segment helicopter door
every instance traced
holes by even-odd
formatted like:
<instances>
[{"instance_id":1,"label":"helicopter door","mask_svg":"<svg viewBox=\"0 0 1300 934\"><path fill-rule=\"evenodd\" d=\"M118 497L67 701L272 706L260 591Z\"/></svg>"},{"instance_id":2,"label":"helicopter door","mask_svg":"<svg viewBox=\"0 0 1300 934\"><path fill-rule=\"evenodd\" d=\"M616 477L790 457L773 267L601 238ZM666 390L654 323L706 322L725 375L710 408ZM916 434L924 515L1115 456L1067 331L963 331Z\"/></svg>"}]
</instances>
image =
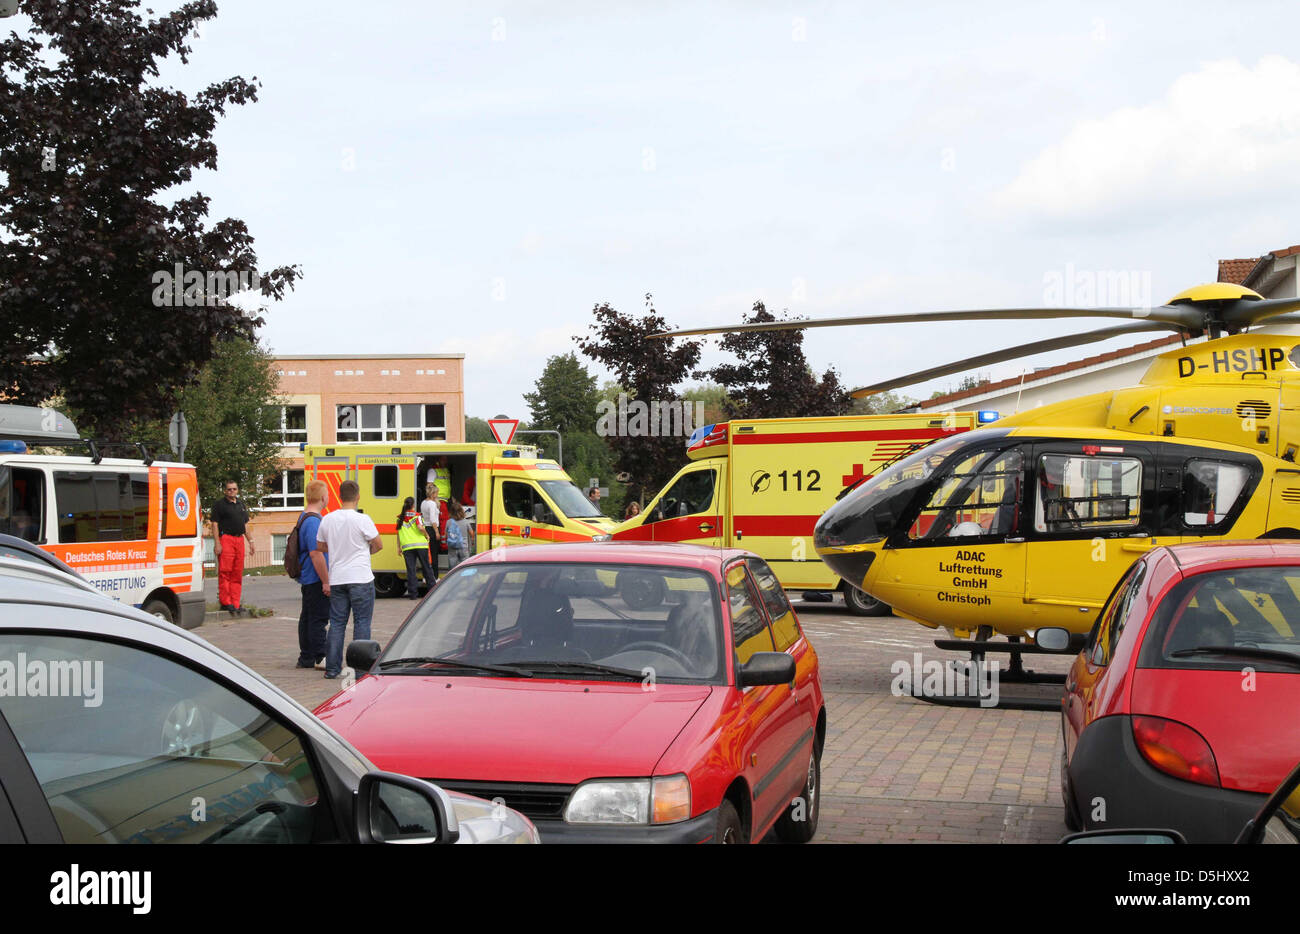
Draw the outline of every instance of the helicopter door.
<instances>
[{"instance_id":1,"label":"helicopter door","mask_svg":"<svg viewBox=\"0 0 1300 934\"><path fill-rule=\"evenodd\" d=\"M1099 595L1108 593L1134 560L1153 546L1155 463L1148 448L1124 443L1058 442L1035 445L1029 500L1033 503L1025 524L1028 547L1024 601L1036 608L1036 626L1059 625L1076 632L1084 629L1104 603Z\"/></svg>"},{"instance_id":2,"label":"helicopter door","mask_svg":"<svg viewBox=\"0 0 1300 934\"><path fill-rule=\"evenodd\" d=\"M896 538L889 555L890 569L873 595L897 606L936 601L954 629L970 629L993 624L1021 607L1025 559L1023 533L1025 459L1032 448L1019 446L1008 448L982 448L953 454L948 461L935 468L943 472L903 537Z\"/></svg>"}]
</instances>

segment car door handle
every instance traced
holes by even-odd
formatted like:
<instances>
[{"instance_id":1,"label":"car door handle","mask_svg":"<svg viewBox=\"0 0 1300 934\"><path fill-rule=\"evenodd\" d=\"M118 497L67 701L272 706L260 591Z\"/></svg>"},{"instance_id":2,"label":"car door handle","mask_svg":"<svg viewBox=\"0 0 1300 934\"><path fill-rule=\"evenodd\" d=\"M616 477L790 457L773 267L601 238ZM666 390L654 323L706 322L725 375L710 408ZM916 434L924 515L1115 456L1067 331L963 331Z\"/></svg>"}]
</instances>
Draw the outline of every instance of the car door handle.
<instances>
[{"instance_id":1,"label":"car door handle","mask_svg":"<svg viewBox=\"0 0 1300 934\"><path fill-rule=\"evenodd\" d=\"M713 530L714 525L706 522L701 522L698 526L698 530L701 532L708 532Z\"/></svg>"}]
</instances>

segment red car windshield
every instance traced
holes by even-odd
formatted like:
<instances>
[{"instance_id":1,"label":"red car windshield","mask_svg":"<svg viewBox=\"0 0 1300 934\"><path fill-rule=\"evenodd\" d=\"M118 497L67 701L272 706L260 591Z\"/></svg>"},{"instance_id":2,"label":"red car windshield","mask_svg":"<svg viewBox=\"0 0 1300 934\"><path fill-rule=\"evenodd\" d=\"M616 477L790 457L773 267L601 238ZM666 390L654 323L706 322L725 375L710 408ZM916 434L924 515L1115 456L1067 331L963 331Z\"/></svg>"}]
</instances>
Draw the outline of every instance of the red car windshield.
<instances>
[{"instance_id":1,"label":"red car windshield","mask_svg":"<svg viewBox=\"0 0 1300 934\"><path fill-rule=\"evenodd\" d=\"M1148 668L1242 667L1243 662L1263 670L1300 672L1300 567L1278 566L1213 571L1195 575L1180 583L1164 598L1144 639L1139 665Z\"/></svg>"},{"instance_id":2,"label":"red car windshield","mask_svg":"<svg viewBox=\"0 0 1300 934\"><path fill-rule=\"evenodd\" d=\"M721 683L724 673L718 590L713 578L704 572L679 568L577 563L500 563L460 567L440 583L395 637L374 670L392 672L399 659L447 659L452 666L435 666L439 674L487 674L494 669L471 666L513 666L545 676L563 670L566 677L610 677L599 666L635 673L639 680L692 683Z\"/></svg>"}]
</instances>

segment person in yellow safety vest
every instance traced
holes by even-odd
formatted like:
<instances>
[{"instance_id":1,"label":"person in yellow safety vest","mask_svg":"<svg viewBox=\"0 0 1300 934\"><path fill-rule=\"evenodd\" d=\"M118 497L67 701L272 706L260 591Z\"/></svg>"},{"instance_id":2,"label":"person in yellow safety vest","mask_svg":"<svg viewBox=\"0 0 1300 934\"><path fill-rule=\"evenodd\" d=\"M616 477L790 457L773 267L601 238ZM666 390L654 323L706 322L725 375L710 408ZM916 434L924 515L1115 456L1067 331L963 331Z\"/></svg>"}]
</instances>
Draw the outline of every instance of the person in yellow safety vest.
<instances>
[{"instance_id":1,"label":"person in yellow safety vest","mask_svg":"<svg viewBox=\"0 0 1300 934\"><path fill-rule=\"evenodd\" d=\"M417 579L417 566L422 573L426 588L431 588L435 582L429 564L429 540L413 497L405 497L403 508L396 521L399 545L406 563L407 599L419 599Z\"/></svg>"},{"instance_id":2,"label":"person in yellow safety vest","mask_svg":"<svg viewBox=\"0 0 1300 934\"><path fill-rule=\"evenodd\" d=\"M440 500L446 501L451 498L451 474L445 455L437 458L436 465L430 469L426 482L436 483Z\"/></svg>"}]
</instances>

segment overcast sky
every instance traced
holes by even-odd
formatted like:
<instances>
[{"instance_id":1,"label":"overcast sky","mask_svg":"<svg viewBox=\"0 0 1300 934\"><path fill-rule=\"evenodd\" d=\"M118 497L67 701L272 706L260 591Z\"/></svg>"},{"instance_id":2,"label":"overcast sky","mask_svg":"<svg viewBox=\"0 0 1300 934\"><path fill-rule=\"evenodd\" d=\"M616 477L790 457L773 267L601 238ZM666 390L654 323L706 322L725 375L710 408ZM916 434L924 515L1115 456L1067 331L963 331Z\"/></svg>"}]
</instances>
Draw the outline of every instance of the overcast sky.
<instances>
[{"instance_id":1,"label":"overcast sky","mask_svg":"<svg viewBox=\"0 0 1300 934\"><path fill-rule=\"evenodd\" d=\"M217 217L246 219L265 267L298 262L306 275L295 293L269 309L264 337L280 353L465 352L466 408L471 415L527 415L523 400L550 355L569 351L599 301L639 313L646 291L674 327L738 321L755 301L808 316L1037 304L1068 274L1136 273L1158 304L1190 285L1215 279L1218 258L1253 256L1300 242L1295 175L1300 162L1300 13L1294 3L909 4L586 2L491 3L222 1L187 67L168 68L165 79L186 91L232 74L261 79L260 103L230 111L216 132L221 167L198 180ZM1064 321L831 329L809 332L805 347L817 370L833 364L853 386L1027 340L1100 324ZM1083 348L983 371L996 378L1093 352Z\"/></svg>"}]
</instances>

